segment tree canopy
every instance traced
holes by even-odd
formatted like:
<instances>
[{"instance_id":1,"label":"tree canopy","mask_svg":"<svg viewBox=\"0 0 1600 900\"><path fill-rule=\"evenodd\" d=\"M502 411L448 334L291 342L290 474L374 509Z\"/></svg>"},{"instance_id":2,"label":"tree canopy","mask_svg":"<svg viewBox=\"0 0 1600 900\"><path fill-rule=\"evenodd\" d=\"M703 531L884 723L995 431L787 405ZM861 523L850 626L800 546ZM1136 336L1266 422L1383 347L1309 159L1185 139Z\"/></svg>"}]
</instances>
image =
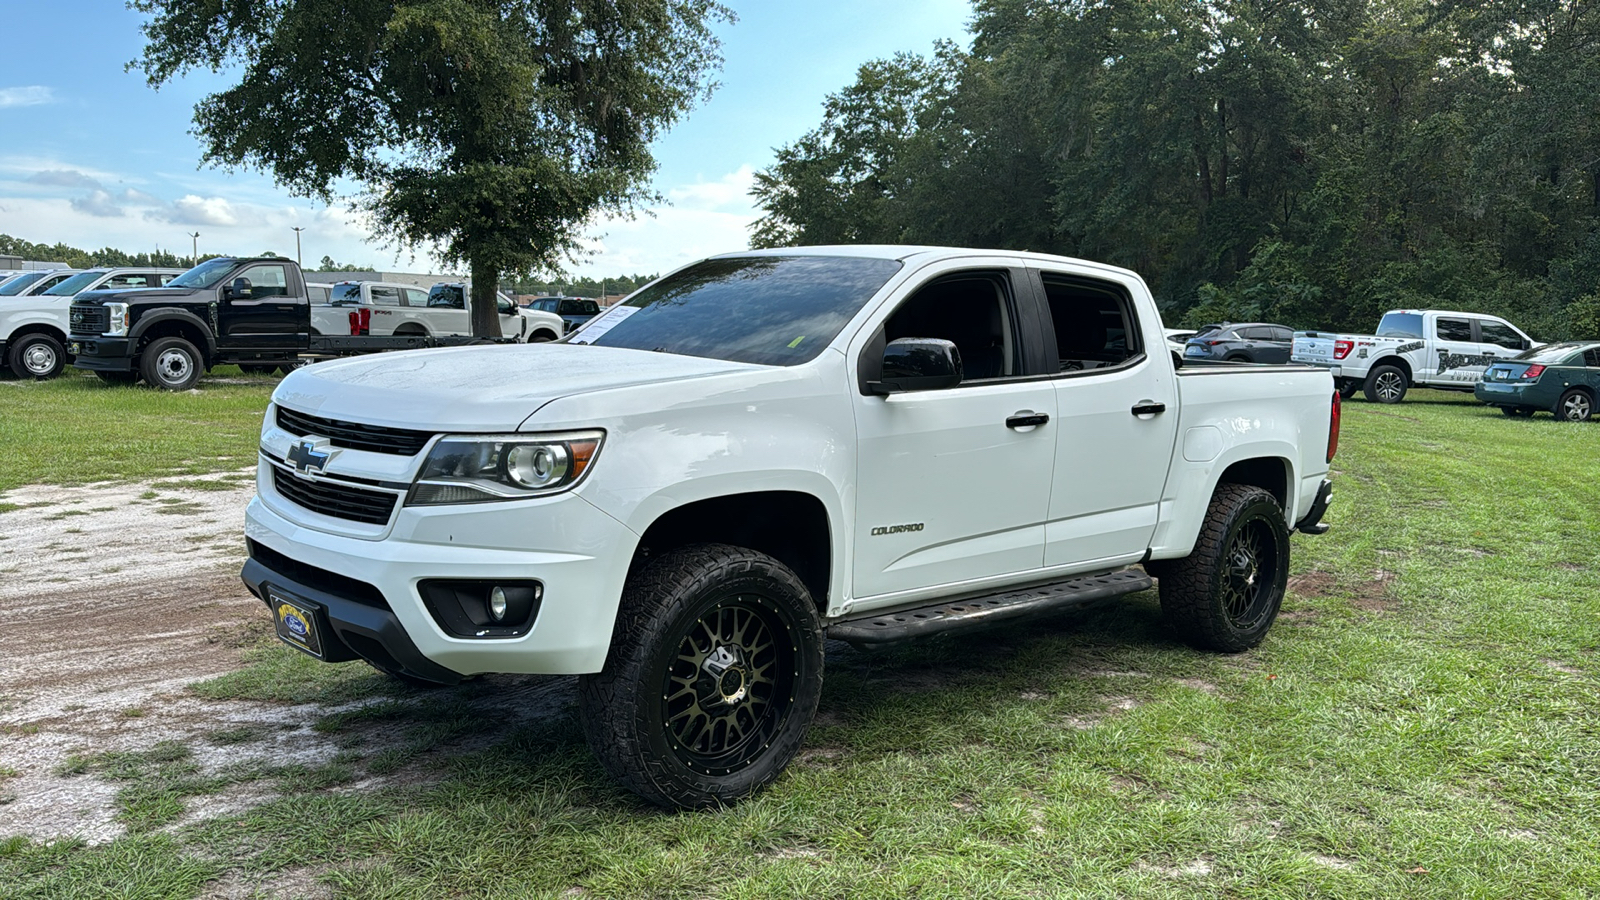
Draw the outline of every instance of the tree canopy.
<instances>
[{"instance_id":1,"label":"tree canopy","mask_svg":"<svg viewBox=\"0 0 1600 900\"><path fill-rule=\"evenodd\" d=\"M830 98L819 127L778 151L776 164L758 174L754 194L766 213L752 233L755 245L864 241L990 246L1078 255L1127 266L1147 277L1171 320L1264 319L1300 327L1372 328L1382 310L1402 306L1459 308L1505 314L1544 340L1600 334L1600 4L1579 0L1083 0L977 0L970 51L941 44L928 57L904 56L864 64L855 82Z\"/></svg>"},{"instance_id":2,"label":"tree canopy","mask_svg":"<svg viewBox=\"0 0 1600 900\"><path fill-rule=\"evenodd\" d=\"M580 228L600 210L627 211L649 196L646 179L655 167L649 143L710 92L709 74L720 64L719 43L709 28L732 13L714 0L351 0L340 2L219 3L214 0L134 0L133 7L146 15L147 46L137 64L155 87L197 67L239 76L237 84L201 100L194 120L207 163L259 167L294 192L327 201L350 179L360 186L359 203L377 230L405 245L438 242L447 262L468 262L472 271L476 334L499 334L492 296L500 276L556 267L575 248Z\"/></svg>"}]
</instances>

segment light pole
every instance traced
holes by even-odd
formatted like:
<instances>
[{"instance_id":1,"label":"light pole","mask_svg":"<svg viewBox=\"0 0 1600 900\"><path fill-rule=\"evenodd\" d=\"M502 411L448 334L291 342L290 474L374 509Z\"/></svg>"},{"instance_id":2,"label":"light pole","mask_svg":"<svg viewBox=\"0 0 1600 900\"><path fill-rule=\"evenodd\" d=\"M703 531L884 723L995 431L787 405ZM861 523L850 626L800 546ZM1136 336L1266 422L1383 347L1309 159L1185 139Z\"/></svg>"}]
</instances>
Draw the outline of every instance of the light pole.
<instances>
[{"instance_id":1,"label":"light pole","mask_svg":"<svg viewBox=\"0 0 1600 900\"><path fill-rule=\"evenodd\" d=\"M198 231L193 233L185 233L192 238L192 248L191 265L198 265L197 250L197 240L199 235Z\"/></svg>"},{"instance_id":2,"label":"light pole","mask_svg":"<svg viewBox=\"0 0 1600 900\"><path fill-rule=\"evenodd\" d=\"M297 265L303 265L301 258L301 233L305 228L298 226L293 226L292 229L296 234Z\"/></svg>"}]
</instances>

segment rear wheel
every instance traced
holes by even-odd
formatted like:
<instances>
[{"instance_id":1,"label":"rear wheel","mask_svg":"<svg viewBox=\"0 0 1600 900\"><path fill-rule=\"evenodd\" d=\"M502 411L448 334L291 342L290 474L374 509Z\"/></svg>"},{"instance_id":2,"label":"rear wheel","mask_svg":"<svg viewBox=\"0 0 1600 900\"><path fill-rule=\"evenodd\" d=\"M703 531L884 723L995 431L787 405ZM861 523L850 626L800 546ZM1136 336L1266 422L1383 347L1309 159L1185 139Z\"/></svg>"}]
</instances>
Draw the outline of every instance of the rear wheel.
<instances>
[{"instance_id":1,"label":"rear wheel","mask_svg":"<svg viewBox=\"0 0 1600 900\"><path fill-rule=\"evenodd\" d=\"M1593 413L1593 400L1587 391L1573 387L1562 394L1553 410L1557 418L1564 421L1575 422L1587 421Z\"/></svg>"},{"instance_id":2,"label":"rear wheel","mask_svg":"<svg viewBox=\"0 0 1600 900\"><path fill-rule=\"evenodd\" d=\"M1344 381L1339 384L1338 391L1342 400L1349 400L1353 398L1360 388L1359 383L1354 381Z\"/></svg>"},{"instance_id":3,"label":"rear wheel","mask_svg":"<svg viewBox=\"0 0 1600 900\"><path fill-rule=\"evenodd\" d=\"M140 371L146 383L152 387L173 391L184 391L194 387L204 370L204 361L197 348L187 340L176 336L159 338L151 342L143 351L139 361Z\"/></svg>"},{"instance_id":4,"label":"rear wheel","mask_svg":"<svg viewBox=\"0 0 1600 900\"><path fill-rule=\"evenodd\" d=\"M707 807L744 798L773 782L799 749L820 697L823 661L822 629L809 592L791 570L765 554L725 544L687 546L664 554L630 577L616 622L612 645L602 673L579 677L581 719L591 749L614 778L648 800L667 807Z\"/></svg>"},{"instance_id":5,"label":"rear wheel","mask_svg":"<svg viewBox=\"0 0 1600 900\"><path fill-rule=\"evenodd\" d=\"M1372 402L1391 404L1400 402L1408 391L1409 381L1404 370L1392 365L1380 365L1370 371L1364 387L1365 398Z\"/></svg>"},{"instance_id":6,"label":"rear wheel","mask_svg":"<svg viewBox=\"0 0 1600 900\"><path fill-rule=\"evenodd\" d=\"M1289 560L1289 534L1282 510L1273 495L1257 486L1221 484L1213 496L1193 552L1183 559L1168 561L1161 570L1159 590L1163 612L1172 628L1188 643L1202 649L1236 653L1261 643L1274 621L1285 593Z\"/></svg>"},{"instance_id":7,"label":"rear wheel","mask_svg":"<svg viewBox=\"0 0 1600 900\"><path fill-rule=\"evenodd\" d=\"M14 373L19 377L42 379L55 377L63 369L66 359L65 350L61 342L47 334L29 334L17 339L8 351L7 362Z\"/></svg>"}]
</instances>

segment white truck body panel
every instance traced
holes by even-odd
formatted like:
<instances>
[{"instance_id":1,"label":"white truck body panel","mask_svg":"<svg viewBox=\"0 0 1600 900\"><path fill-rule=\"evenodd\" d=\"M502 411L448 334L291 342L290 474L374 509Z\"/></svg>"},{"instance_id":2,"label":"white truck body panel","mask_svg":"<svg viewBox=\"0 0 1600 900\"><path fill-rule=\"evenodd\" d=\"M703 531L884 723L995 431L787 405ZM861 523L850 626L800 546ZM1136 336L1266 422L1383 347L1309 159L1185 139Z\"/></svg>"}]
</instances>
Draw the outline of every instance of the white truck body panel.
<instances>
[{"instance_id":1,"label":"white truck body panel","mask_svg":"<svg viewBox=\"0 0 1600 900\"><path fill-rule=\"evenodd\" d=\"M286 557L377 586L422 654L456 672L586 673L603 666L625 578L641 537L663 514L697 501L752 492L789 491L814 497L827 512L829 555L825 619L891 608L1189 554L1216 485L1232 462L1265 459L1284 470L1284 515L1291 526L1305 516L1326 476L1332 383L1325 372L1290 366L1175 368L1153 299L1137 274L1103 265L1036 254L921 248L848 247L758 251L751 255L880 257L904 263L814 359L790 366L752 364L573 343L519 347L469 347L350 359L307 367L283 379L273 402L315 416L436 433L548 433L598 429L606 435L590 472L573 490L550 497L455 506L398 506L387 525L366 525L320 515L280 496L272 486L274 461L299 439L265 418L258 495L247 512L247 536ZM858 390L862 353L895 306L942 273L999 268L1096 280L1126 292L1148 353L1113 371L1011 379L883 397ZM546 583L545 603L528 635L490 642L451 637L426 612L415 585L424 578L528 577L532 573ZM428 455L426 448L413 457L345 450L327 464L327 475L380 481L402 496ZM1021 411L1050 415L1044 426L1011 428L1005 420ZM1130 408L1152 404L1164 410L1135 415Z\"/></svg>"},{"instance_id":2,"label":"white truck body panel","mask_svg":"<svg viewBox=\"0 0 1600 900\"><path fill-rule=\"evenodd\" d=\"M312 326L316 334L342 335L351 333L350 312L365 309L369 317L369 334L377 337L411 333L432 336L455 336L471 334L469 310L427 305L428 292L410 285L375 282L344 282L332 285L333 302L311 306ZM502 335L525 343L530 337L553 341L563 335L564 323L559 316L537 310L520 309L511 304L515 312L499 316Z\"/></svg>"}]
</instances>

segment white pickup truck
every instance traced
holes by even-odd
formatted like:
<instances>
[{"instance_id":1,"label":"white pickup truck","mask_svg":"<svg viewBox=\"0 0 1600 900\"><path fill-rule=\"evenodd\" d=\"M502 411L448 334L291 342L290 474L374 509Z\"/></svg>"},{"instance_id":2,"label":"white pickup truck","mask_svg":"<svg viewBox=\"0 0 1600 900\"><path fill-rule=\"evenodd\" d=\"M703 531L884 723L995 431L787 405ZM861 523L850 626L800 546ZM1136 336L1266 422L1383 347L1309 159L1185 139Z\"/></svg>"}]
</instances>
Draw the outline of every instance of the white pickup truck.
<instances>
[{"instance_id":1,"label":"white pickup truck","mask_svg":"<svg viewBox=\"0 0 1600 900\"><path fill-rule=\"evenodd\" d=\"M0 298L0 368L9 368L18 377L39 379L52 378L60 373L68 361L67 338L71 331L70 310L77 295L99 290L119 290L158 287L164 285L182 273L182 269L143 267L101 267L65 274L52 271L41 283L56 282L38 293Z\"/></svg>"},{"instance_id":2,"label":"white pickup truck","mask_svg":"<svg viewBox=\"0 0 1600 900\"><path fill-rule=\"evenodd\" d=\"M1383 315L1376 335L1305 332L1295 335L1290 362L1328 368L1345 399L1362 389L1370 402L1399 403L1413 384L1448 390L1472 391L1488 365L1541 345L1503 319L1489 315L1437 310L1392 310Z\"/></svg>"},{"instance_id":3,"label":"white pickup truck","mask_svg":"<svg viewBox=\"0 0 1600 900\"><path fill-rule=\"evenodd\" d=\"M294 372L277 389L261 430L257 495L247 507L245 584L270 608L282 640L325 661L364 660L406 681L450 683L477 673L577 673L585 731L596 755L620 782L660 805L697 807L738 799L772 781L796 753L819 701L825 635L866 647L1096 603L1159 584L1162 608L1175 633L1197 646L1230 653L1256 646L1274 621L1286 587L1292 531L1323 533L1340 402L1327 373L1306 367L1188 364L1169 350L1152 295L1132 271L1040 254L930 248L851 246L744 252L697 262L648 285L565 342L425 351L324 363Z\"/></svg>"},{"instance_id":4,"label":"white pickup truck","mask_svg":"<svg viewBox=\"0 0 1600 900\"><path fill-rule=\"evenodd\" d=\"M471 334L468 292L442 284L429 291L410 285L365 281L344 281L330 285L328 303L311 305L311 322L315 333L323 335L430 336ZM520 308L502 293L498 298L502 336L522 342L554 341L565 334L565 323L559 315L538 310Z\"/></svg>"}]
</instances>

